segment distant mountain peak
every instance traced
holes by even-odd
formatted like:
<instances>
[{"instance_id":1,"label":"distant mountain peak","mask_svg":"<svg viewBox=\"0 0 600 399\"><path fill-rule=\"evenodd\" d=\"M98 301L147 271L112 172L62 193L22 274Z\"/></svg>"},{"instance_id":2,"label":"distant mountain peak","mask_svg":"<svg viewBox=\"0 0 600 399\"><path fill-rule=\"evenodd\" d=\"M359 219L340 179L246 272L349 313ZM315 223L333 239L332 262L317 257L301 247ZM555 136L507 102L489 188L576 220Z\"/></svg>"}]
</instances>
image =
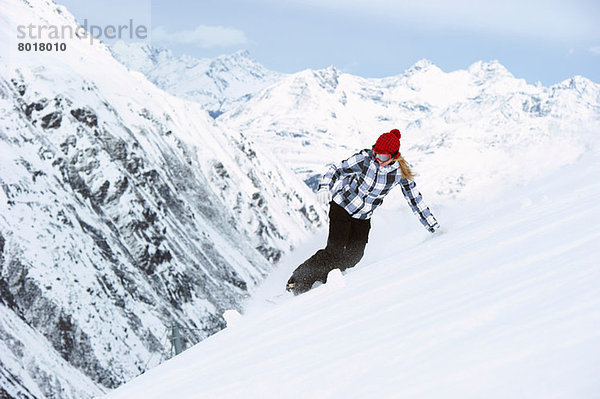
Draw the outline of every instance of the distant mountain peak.
<instances>
[{"instance_id":1,"label":"distant mountain peak","mask_svg":"<svg viewBox=\"0 0 600 399\"><path fill-rule=\"evenodd\" d=\"M230 54L226 54L218 56L211 61L216 62L221 62L233 64L253 64L262 66L253 58L248 50L240 50Z\"/></svg>"},{"instance_id":2,"label":"distant mountain peak","mask_svg":"<svg viewBox=\"0 0 600 399\"><path fill-rule=\"evenodd\" d=\"M405 71L403 75L408 77L409 76L421 73L425 73L435 71L441 72L441 69L431 62L430 60L424 58L419 60Z\"/></svg>"},{"instance_id":3,"label":"distant mountain peak","mask_svg":"<svg viewBox=\"0 0 600 399\"><path fill-rule=\"evenodd\" d=\"M316 70L312 70L314 75L318 75L322 77L327 77L337 79L343 72L331 64L330 66L329 66L325 68Z\"/></svg>"},{"instance_id":4,"label":"distant mountain peak","mask_svg":"<svg viewBox=\"0 0 600 399\"><path fill-rule=\"evenodd\" d=\"M508 69L497 60L492 60L488 61L478 61L470 65L467 69L469 73L476 75L484 75L489 77L493 75L498 76L510 77L512 78L515 76L509 72Z\"/></svg>"},{"instance_id":5,"label":"distant mountain peak","mask_svg":"<svg viewBox=\"0 0 600 399\"><path fill-rule=\"evenodd\" d=\"M246 58L250 59L254 61L252 57L251 58L251 53L247 50L246 49L242 49L235 52L231 55L240 58Z\"/></svg>"},{"instance_id":6,"label":"distant mountain peak","mask_svg":"<svg viewBox=\"0 0 600 399\"><path fill-rule=\"evenodd\" d=\"M240 50L234 53L219 56L215 58L198 58L188 55L174 55L170 50L142 43L130 43L118 42L110 48L114 57L129 68L143 73L152 82L162 89L174 95L199 103L204 106L211 116L215 118L241 101L246 100L262 89L282 78L284 74L269 70L252 58L249 50Z\"/></svg>"},{"instance_id":7,"label":"distant mountain peak","mask_svg":"<svg viewBox=\"0 0 600 399\"><path fill-rule=\"evenodd\" d=\"M419 60L411 67L416 70L419 70L426 69L434 65L430 60L424 58Z\"/></svg>"}]
</instances>

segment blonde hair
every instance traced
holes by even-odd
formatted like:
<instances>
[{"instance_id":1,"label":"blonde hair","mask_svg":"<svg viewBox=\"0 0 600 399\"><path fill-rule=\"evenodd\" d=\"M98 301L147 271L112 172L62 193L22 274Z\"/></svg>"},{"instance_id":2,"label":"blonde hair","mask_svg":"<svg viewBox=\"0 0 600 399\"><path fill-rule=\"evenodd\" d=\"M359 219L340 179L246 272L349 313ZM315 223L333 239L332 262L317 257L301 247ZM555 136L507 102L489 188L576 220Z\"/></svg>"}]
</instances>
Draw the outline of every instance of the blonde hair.
<instances>
[{"instance_id":1,"label":"blonde hair","mask_svg":"<svg viewBox=\"0 0 600 399\"><path fill-rule=\"evenodd\" d=\"M399 155L397 159L397 161L399 164L401 170L401 174L403 178L405 178L409 180L413 180L415 176L415 173L411 170L406 161L402 156L403 155Z\"/></svg>"}]
</instances>

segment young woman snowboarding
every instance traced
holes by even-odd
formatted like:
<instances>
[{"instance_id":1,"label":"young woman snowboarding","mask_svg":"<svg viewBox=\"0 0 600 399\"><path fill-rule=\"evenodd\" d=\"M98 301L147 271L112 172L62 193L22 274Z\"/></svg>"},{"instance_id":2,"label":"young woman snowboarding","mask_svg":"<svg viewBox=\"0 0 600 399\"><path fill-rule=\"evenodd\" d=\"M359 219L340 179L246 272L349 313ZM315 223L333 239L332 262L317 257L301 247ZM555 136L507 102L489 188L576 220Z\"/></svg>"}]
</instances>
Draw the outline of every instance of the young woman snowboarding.
<instances>
[{"instance_id":1,"label":"young woman snowboarding","mask_svg":"<svg viewBox=\"0 0 600 399\"><path fill-rule=\"evenodd\" d=\"M319 201L330 204L329 217L329 233L326 247L318 251L295 270L288 281L286 289L297 295L310 290L314 283L318 281L325 283L329 272L337 268L342 271L356 265L363 256L371 225L370 220L373 212L383 201L392 188L399 184L409 205L429 232L434 233L439 227L437 221L424 203L413 179L414 175L399 152L401 135L399 129L395 129L380 135L372 149L365 149L336 165L332 165L323 177L319 185L317 193Z\"/></svg>"}]
</instances>

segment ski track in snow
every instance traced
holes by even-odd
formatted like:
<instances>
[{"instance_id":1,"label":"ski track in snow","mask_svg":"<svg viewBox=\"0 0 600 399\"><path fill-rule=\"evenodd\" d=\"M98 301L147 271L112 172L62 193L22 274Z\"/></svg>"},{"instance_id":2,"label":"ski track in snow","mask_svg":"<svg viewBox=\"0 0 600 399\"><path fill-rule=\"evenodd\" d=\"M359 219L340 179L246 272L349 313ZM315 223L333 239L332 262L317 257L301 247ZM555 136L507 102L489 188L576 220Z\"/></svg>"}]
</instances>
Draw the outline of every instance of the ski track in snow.
<instances>
[{"instance_id":1,"label":"ski track in snow","mask_svg":"<svg viewBox=\"0 0 600 399\"><path fill-rule=\"evenodd\" d=\"M600 398L600 268L598 261L600 207L597 157L590 155L577 163L527 186L514 188L488 204L449 203L436 213L446 233L430 238L410 213L383 207L373 218L373 229L364 260L332 284L324 284L301 296L279 295L272 303L265 300L281 293L291 270L325 243L326 236L319 236L286 258L247 304L245 314L237 323L106 396L111 399L138 397L153 398L367 398Z\"/></svg>"}]
</instances>

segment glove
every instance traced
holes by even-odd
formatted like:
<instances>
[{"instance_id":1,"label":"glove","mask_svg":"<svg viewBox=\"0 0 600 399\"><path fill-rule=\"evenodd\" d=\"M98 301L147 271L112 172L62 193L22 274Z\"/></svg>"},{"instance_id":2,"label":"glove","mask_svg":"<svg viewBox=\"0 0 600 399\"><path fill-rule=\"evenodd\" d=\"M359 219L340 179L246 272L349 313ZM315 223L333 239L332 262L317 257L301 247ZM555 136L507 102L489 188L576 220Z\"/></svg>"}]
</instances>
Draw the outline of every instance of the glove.
<instances>
[{"instance_id":1,"label":"glove","mask_svg":"<svg viewBox=\"0 0 600 399\"><path fill-rule=\"evenodd\" d=\"M318 190L317 194L317 198L320 203L327 204L332 201L332 196L328 188L322 188Z\"/></svg>"},{"instance_id":2,"label":"glove","mask_svg":"<svg viewBox=\"0 0 600 399\"><path fill-rule=\"evenodd\" d=\"M432 228L428 229L429 231L434 237L442 234L445 233L445 230L441 228L439 224L435 224Z\"/></svg>"}]
</instances>

